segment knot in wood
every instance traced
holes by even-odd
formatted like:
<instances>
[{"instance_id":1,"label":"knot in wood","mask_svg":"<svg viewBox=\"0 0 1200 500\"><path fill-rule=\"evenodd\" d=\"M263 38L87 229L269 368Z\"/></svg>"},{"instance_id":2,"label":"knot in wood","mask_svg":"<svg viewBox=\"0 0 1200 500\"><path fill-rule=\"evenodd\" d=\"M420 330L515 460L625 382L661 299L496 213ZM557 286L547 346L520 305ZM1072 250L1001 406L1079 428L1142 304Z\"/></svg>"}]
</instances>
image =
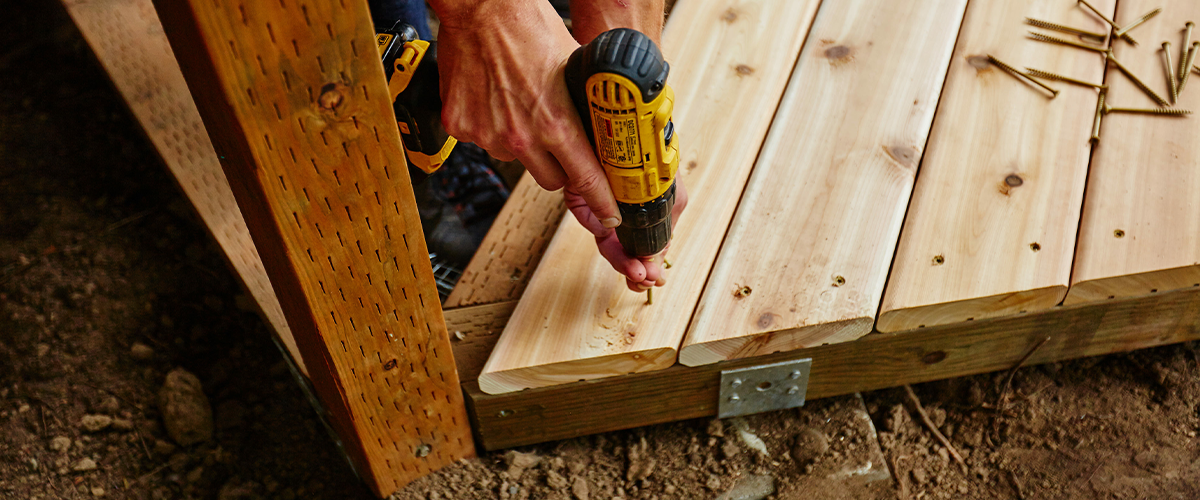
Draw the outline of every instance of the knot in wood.
<instances>
[{"instance_id":1,"label":"knot in wood","mask_svg":"<svg viewBox=\"0 0 1200 500\"><path fill-rule=\"evenodd\" d=\"M721 17L722 20L727 23L731 23L735 21L738 17L737 12L732 8L725 11Z\"/></svg>"},{"instance_id":2,"label":"knot in wood","mask_svg":"<svg viewBox=\"0 0 1200 500\"><path fill-rule=\"evenodd\" d=\"M327 84L322 89L322 91L318 98L318 104L324 109L334 111L344 102L344 95L337 89L335 84Z\"/></svg>"},{"instance_id":3,"label":"knot in wood","mask_svg":"<svg viewBox=\"0 0 1200 500\"><path fill-rule=\"evenodd\" d=\"M738 76L748 76L754 73L754 68L744 64L740 64L735 67L736 73L737 71Z\"/></svg>"},{"instance_id":4,"label":"knot in wood","mask_svg":"<svg viewBox=\"0 0 1200 500\"><path fill-rule=\"evenodd\" d=\"M852 49L843 45L837 45L829 48L824 51L826 57L832 60L836 60L848 58L852 54Z\"/></svg>"},{"instance_id":5,"label":"knot in wood","mask_svg":"<svg viewBox=\"0 0 1200 500\"><path fill-rule=\"evenodd\" d=\"M1007 185L1011 187L1017 187L1023 185L1023 178L1016 174L1009 174L1004 180Z\"/></svg>"}]
</instances>

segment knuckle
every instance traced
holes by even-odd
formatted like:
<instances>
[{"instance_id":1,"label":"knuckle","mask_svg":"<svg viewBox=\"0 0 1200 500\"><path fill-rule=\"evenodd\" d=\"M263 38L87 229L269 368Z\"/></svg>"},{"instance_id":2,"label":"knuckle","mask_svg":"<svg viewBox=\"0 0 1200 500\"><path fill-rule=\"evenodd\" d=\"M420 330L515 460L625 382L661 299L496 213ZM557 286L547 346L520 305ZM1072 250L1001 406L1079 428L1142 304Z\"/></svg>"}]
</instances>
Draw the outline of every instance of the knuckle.
<instances>
[{"instance_id":1,"label":"knuckle","mask_svg":"<svg viewBox=\"0 0 1200 500\"><path fill-rule=\"evenodd\" d=\"M581 194L586 193L594 193L603 189L603 184L607 180L601 175L594 172L588 172L572 177L571 184L574 189Z\"/></svg>"},{"instance_id":2,"label":"knuckle","mask_svg":"<svg viewBox=\"0 0 1200 500\"><path fill-rule=\"evenodd\" d=\"M532 141L528 135L518 130L510 130L502 134L502 142L506 149L518 156L523 155L531 149L532 145Z\"/></svg>"}]
</instances>

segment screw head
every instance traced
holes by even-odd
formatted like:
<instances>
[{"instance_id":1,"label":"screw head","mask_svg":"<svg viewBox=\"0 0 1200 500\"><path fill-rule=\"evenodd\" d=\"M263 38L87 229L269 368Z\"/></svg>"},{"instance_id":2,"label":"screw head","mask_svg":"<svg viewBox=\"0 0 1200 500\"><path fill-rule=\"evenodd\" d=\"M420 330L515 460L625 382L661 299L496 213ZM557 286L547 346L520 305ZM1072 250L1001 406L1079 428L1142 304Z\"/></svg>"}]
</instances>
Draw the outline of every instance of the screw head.
<instances>
[{"instance_id":1,"label":"screw head","mask_svg":"<svg viewBox=\"0 0 1200 500\"><path fill-rule=\"evenodd\" d=\"M740 386L742 384L742 380L736 378L731 382L731 386L735 388Z\"/></svg>"},{"instance_id":2,"label":"screw head","mask_svg":"<svg viewBox=\"0 0 1200 500\"><path fill-rule=\"evenodd\" d=\"M788 396L789 395L794 395L798 393L800 389L796 386L791 386L787 391Z\"/></svg>"},{"instance_id":3,"label":"screw head","mask_svg":"<svg viewBox=\"0 0 1200 500\"><path fill-rule=\"evenodd\" d=\"M800 370L795 370L791 372L790 377L792 380L800 378L801 374Z\"/></svg>"},{"instance_id":4,"label":"screw head","mask_svg":"<svg viewBox=\"0 0 1200 500\"><path fill-rule=\"evenodd\" d=\"M429 455L431 451L431 446L428 444L422 444L415 449L415 456L419 458L425 457Z\"/></svg>"},{"instance_id":5,"label":"screw head","mask_svg":"<svg viewBox=\"0 0 1200 500\"><path fill-rule=\"evenodd\" d=\"M741 399L737 394L733 394L729 399L730 402L736 403L740 403Z\"/></svg>"}]
</instances>

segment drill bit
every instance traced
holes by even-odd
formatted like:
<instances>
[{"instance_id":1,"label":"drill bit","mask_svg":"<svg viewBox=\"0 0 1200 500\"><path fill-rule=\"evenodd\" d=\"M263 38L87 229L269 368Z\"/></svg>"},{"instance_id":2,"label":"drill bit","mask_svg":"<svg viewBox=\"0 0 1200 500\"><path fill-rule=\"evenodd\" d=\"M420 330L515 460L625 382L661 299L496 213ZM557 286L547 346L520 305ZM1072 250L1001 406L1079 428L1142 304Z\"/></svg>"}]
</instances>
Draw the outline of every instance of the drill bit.
<instances>
[{"instance_id":1,"label":"drill bit","mask_svg":"<svg viewBox=\"0 0 1200 500\"><path fill-rule=\"evenodd\" d=\"M1107 35L1104 33L1093 32L1028 17L1025 20L1026 24L1045 29L1064 33L1077 35L1081 37L1095 40L1102 43L1105 39Z\"/></svg>"},{"instance_id":2,"label":"drill bit","mask_svg":"<svg viewBox=\"0 0 1200 500\"><path fill-rule=\"evenodd\" d=\"M1064 45L1101 53L1107 51L1108 49L1104 47L1086 44L1060 38L1050 36L1035 32L1029 31L1029 37L1039 41Z\"/></svg>"},{"instance_id":3,"label":"drill bit","mask_svg":"<svg viewBox=\"0 0 1200 500\"><path fill-rule=\"evenodd\" d=\"M1051 93L1051 99L1057 96L1059 91L1048 86L1042 83L1031 76L1024 73L1001 61L989 54L987 57L990 62L1019 80L1031 83Z\"/></svg>"},{"instance_id":4,"label":"drill bit","mask_svg":"<svg viewBox=\"0 0 1200 500\"><path fill-rule=\"evenodd\" d=\"M1123 29L1112 20L1105 16L1097 9L1085 0L1077 0L1079 4L1083 5L1086 7L1108 24L1109 24L1114 31L1119 34ZM1117 37L1125 40L1136 47L1138 43L1126 33L1118 36Z\"/></svg>"},{"instance_id":5,"label":"drill bit","mask_svg":"<svg viewBox=\"0 0 1200 500\"><path fill-rule=\"evenodd\" d=\"M1179 91L1175 73L1175 67L1171 58L1171 45L1169 41L1162 42L1162 50L1168 87L1170 94L1171 104L1175 104L1178 100Z\"/></svg>"},{"instance_id":6,"label":"drill bit","mask_svg":"<svg viewBox=\"0 0 1200 500\"><path fill-rule=\"evenodd\" d=\"M1112 63L1124 74L1140 89L1149 97L1162 107L1167 107L1169 104L1160 96L1151 89L1143 82L1138 78L1127 68L1116 59L1111 50L1109 50L1107 60Z\"/></svg>"},{"instance_id":7,"label":"drill bit","mask_svg":"<svg viewBox=\"0 0 1200 500\"><path fill-rule=\"evenodd\" d=\"M1058 74L1026 67L1027 73L1032 76L1044 79L1055 80L1098 89L1106 88L1105 85L1088 82Z\"/></svg>"}]
</instances>

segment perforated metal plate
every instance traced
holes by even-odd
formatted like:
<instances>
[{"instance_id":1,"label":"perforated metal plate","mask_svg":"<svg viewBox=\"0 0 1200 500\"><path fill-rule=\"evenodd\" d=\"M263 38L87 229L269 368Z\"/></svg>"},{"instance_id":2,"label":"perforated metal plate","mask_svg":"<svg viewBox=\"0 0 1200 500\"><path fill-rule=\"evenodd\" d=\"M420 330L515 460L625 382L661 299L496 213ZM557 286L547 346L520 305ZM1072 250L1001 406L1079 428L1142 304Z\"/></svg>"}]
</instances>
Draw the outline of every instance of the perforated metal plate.
<instances>
[{"instance_id":1,"label":"perforated metal plate","mask_svg":"<svg viewBox=\"0 0 1200 500\"><path fill-rule=\"evenodd\" d=\"M804 405L812 358L797 360L737 369L722 371L718 408L718 417L723 418L753 414L776 410L799 407Z\"/></svg>"}]
</instances>

